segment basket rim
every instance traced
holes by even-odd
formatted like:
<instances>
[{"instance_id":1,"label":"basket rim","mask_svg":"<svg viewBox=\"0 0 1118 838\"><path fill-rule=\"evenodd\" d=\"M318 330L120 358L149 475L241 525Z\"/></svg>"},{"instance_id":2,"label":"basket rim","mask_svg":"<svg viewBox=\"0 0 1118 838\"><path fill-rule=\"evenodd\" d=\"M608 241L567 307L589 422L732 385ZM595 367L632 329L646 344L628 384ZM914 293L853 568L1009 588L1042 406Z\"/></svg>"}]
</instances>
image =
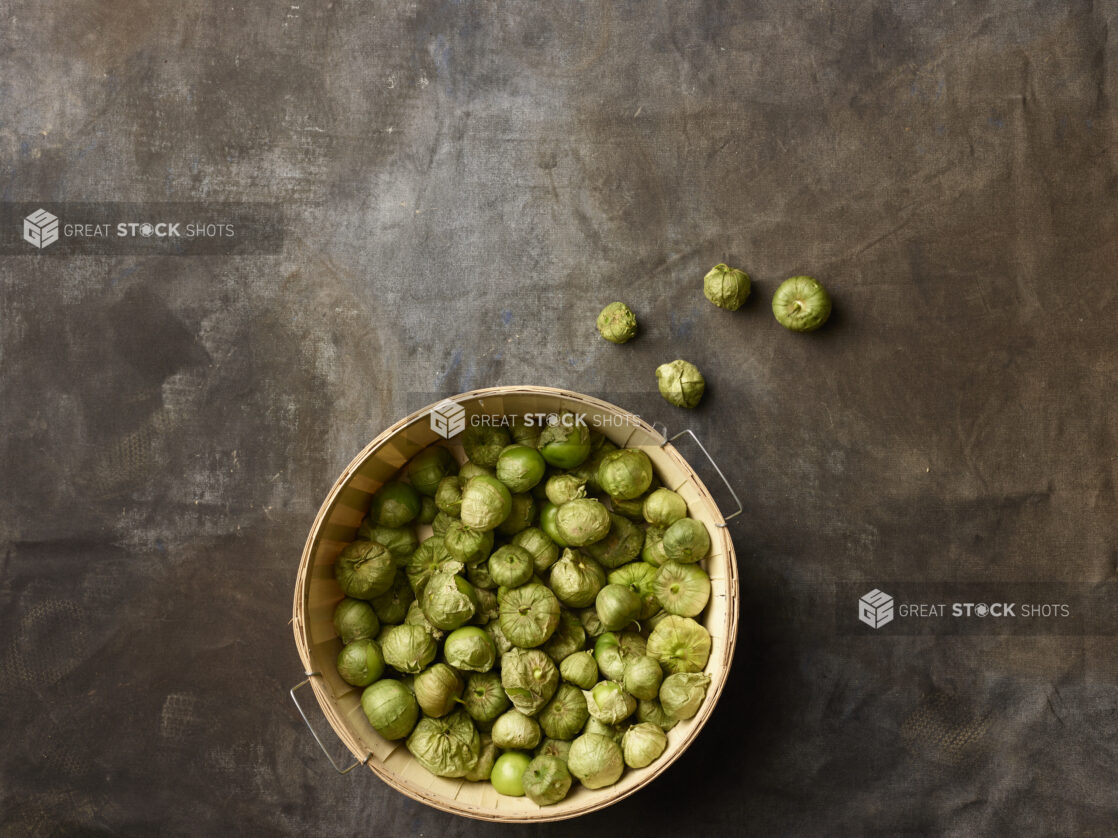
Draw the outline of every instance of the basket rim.
<instances>
[{"instance_id":1,"label":"basket rim","mask_svg":"<svg viewBox=\"0 0 1118 838\"><path fill-rule=\"evenodd\" d=\"M736 648L739 617L739 584L734 546L721 510L706 486L690 464L658 430L642 418L623 408L601 399L565 389L535 385L504 385L477 389L446 397L409 414L376 435L345 467L325 497L313 521L300 558L294 591L292 625L297 650L316 702L334 733L354 758L365 765L387 785L411 798L441 811L487 822L534 823L567 820L605 808L643 789L674 763L697 738L715 708L727 681ZM659 447L687 474L707 506L714 514L712 521L722 541L721 546L725 553L728 620L724 654L719 662L711 661L716 672L699 713L693 719L687 736L658 763L655 771L630 788L572 809L557 811L542 806L539 813L502 813L433 795L413 785L406 785L369 753L361 748L338 713L319 673L314 671L306 619L313 556L326 517L355 473L372 454L403 430L426 417L434 406L447 399L460 403L492 397L510 395L535 395L564 399L624 416L647 433L662 440Z\"/></svg>"}]
</instances>

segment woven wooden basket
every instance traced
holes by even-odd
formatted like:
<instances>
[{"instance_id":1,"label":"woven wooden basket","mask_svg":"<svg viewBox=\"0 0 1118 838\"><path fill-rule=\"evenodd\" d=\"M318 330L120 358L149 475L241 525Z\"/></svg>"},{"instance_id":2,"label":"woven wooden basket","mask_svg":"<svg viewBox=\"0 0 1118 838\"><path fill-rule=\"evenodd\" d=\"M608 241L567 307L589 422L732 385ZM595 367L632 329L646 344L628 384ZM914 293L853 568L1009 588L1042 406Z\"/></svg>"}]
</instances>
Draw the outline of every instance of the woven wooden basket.
<instances>
[{"instance_id":1,"label":"woven wooden basket","mask_svg":"<svg viewBox=\"0 0 1118 838\"><path fill-rule=\"evenodd\" d=\"M696 737L711 714L723 688L733 656L738 620L738 585L733 545L722 515L710 493L680 453L648 423L602 400L550 387L498 387L473 391L452 398L470 415L578 412L620 447L641 447L649 455L662 482L686 498L690 515L706 524L712 539L712 553L703 563L711 578L712 597L701 619L712 635L712 651L706 671L712 679L700 713L670 730L667 751L647 769L627 769L617 785L590 791L576 782L566 800L543 808L526 798L500 796L490 784L438 778L430 774L413 759L402 741L386 741L369 725L360 705L361 690L345 683L337 673L335 663L341 644L332 624L333 611L342 594L334 579L333 565L340 550L355 537L356 531L368 509L371 495L421 449L442 438L431 427L429 407L411 414L380 434L349 464L331 489L314 521L300 561L294 594L293 621L295 642L312 690L329 724L356 760L398 791L435 808L476 819L503 822L538 822L568 819L606 807L636 791L666 770Z\"/></svg>"}]
</instances>

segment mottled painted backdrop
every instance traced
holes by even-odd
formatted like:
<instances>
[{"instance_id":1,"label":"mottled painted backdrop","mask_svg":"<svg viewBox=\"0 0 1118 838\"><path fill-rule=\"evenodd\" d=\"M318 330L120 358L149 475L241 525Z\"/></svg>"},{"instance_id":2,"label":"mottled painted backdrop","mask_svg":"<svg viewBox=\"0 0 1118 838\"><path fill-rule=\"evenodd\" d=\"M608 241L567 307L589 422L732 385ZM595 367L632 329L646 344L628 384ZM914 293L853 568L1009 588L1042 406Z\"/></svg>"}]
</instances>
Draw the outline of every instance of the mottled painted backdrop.
<instances>
[{"instance_id":1,"label":"mottled painted backdrop","mask_svg":"<svg viewBox=\"0 0 1118 838\"><path fill-rule=\"evenodd\" d=\"M302 675L288 624L297 559L318 504L341 469L368 440L408 409L409 394L532 382L608 394L672 427L695 427L732 476L747 505L735 526L745 613L731 683L702 739L651 789L578 823L579 835L1113 835L1118 818L1118 642L1113 638L840 638L827 610L833 582L890 579L1118 582L1116 98L1118 94L1118 9L1096 2L572 2L41 2L0 0L0 199L11 201L252 201L283 205L288 235L282 255L238 258L5 257L0 268L0 832L11 835L570 835L574 826L502 829L443 815L402 797L365 772L335 776L285 694ZM836 313L824 331L805 337L782 331L767 309L777 282L807 271L832 289ZM706 370L710 393L692 414L645 397L656 364L682 355ZM710 307L699 291L704 270L725 259L754 275L754 299L735 315ZM636 309L644 333L625 348L605 344L592 331L597 309L619 297Z\"/></svg>"}]
</instances>

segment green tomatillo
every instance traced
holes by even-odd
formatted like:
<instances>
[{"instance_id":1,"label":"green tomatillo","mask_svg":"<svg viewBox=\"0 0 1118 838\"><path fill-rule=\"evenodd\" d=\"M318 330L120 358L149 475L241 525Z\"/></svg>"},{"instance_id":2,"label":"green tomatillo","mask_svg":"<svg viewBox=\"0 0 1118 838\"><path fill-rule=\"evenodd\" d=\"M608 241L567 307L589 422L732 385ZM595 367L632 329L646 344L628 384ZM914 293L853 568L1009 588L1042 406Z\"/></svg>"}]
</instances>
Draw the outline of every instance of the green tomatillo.
<instances>
[{"instance_id":1,"label":"green tomatillo","mask_svg":"<svg viewBox=\"0 0 1118 838\"><path fill-rule=\"evenodd\" d=\"M539 449L544 458L550 465L564 469L573 469L586 460L591 451L591 439L589 430L583 417L567 412L549 416L547 426L540 434Z\"/></svg>"},{"instance_id":2,"label":"green tomatillo","mask_svg":"<svg viewBox=\"0 0 1118 838\"><path fill-rule=\"evenodd\" d=\"M818 281L808 276L795 276L783 281L774 294L772 302L772 310L777 321L787 329L797 332L808 332L816 330L826 322L831 313L832 303L828 293Z\"/></svg>"},{"instance_id":3,"label":"green tomatillo","mask_svg":"<svg viewBox=\"0 0 1118 838\"><path fill-rule=\"evenodd\" d=\"M612 302L603 308L597 318L596 324L599 332L604 339L616 344L623 344L635 337L637 330L637 320L631 309L624 302Z\"/></svg>"},{"instance_id":4,"label":"green tomatillo","mask_svg":"<svg viewBox=\"0 0 1118 838\"><path fill-rule=\"evenodd\" d=\"M659 392L665 400L676 406L686 408L694 408L698 406L705 391L705 380L696 366L688 361L679 359L657 367L656 374Z\"/></svg>"},{"instance_id":5,"label":"green tomatillo","mask_svg":"<svg viewBox=\"0 0 1118 838\"><path fill-rule=\"evenodd\" d=\"M750 294L751 286L750 277L745 272L720 263L710 270L704 277L704 294L709 301L721 308L731 311L736 311L742 306Z\"/></svg>"}]
</instances>

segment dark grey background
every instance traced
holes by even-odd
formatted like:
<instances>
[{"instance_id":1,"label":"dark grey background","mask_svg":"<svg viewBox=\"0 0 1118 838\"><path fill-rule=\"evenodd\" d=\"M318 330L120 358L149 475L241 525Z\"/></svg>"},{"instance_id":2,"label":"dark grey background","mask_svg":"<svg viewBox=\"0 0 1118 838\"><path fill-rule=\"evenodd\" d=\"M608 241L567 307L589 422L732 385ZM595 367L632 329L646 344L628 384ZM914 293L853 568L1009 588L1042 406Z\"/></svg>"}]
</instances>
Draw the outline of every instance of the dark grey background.
<instances>
[{"instance_id":1,"label":"dark grey background","mask_svg":"<svg viewBox=\"0 0 1118 838\"><path fill-rule=\"evenodd\" d=\"M0 198L11 201L254 201L283 205L288 229L283 255L260 257L6 257L0 265L0 399L3 428L0 505L0 824L9 835L568 835L576 825L516 829L479 824L425 809L363 772L334 776L285 694L302 675L288 623L297 558L317 507L344 464L406 409L408 394L527 382L616 394L620 405L653 404L653 419L700 432L747 500L734 532L743 583L743 627L730 684L701 740L652 788L576 824L582 835L1113 835L1118 818L1118 645L1113 637L839 637L830 618L832 583L890 579L1115 582L1118 566L1116 183L1117 10L1089 2L425 2L0 2ZM767 308L779 280L806 271L832 289L836 313L823 331L806 337L781 330ZM657 364L681 356L700 365L711 387L700 409L689 413L643 398ZM750 304L731 315L701 298L701 275L721 259L747 269L756 281ZM639 340L620 348L597 339L592 318L611 299L628 300L643 323Z\"/></svg>"}]
</instances>

